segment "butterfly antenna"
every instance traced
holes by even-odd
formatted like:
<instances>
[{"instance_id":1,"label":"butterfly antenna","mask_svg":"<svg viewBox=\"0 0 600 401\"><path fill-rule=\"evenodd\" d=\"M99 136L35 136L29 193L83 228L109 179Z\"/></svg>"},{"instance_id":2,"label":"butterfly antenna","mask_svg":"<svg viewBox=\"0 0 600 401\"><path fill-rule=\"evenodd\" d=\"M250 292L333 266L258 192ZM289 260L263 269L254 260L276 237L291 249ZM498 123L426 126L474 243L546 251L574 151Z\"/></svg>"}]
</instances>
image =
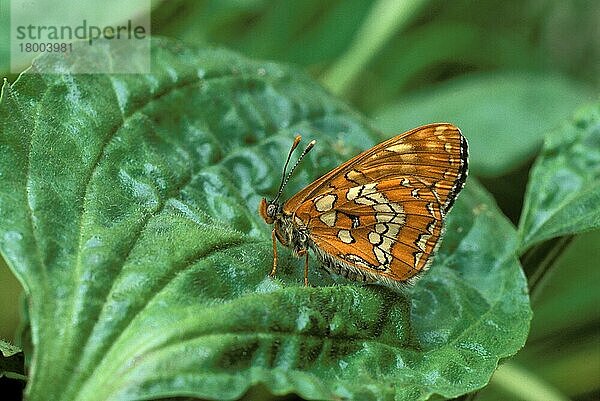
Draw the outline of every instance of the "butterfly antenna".
<instances>
[{"instance_id":1,"label":"butterfly antenna","mask_svg":"<svg viewBox=\"0 0 600 401\"><path fill-rule=\"evenodd\" d=\"M298 145L302 137L298 135L295 139L287 159L284 168L281 183L277 195L273 201L278 200L285 186L289 180L293 173L296 168L307 153L312 149L316 142L315 140L312 140L303 151L300 155L298 159L286 176L286 170L292 154Z\"/></svg>"},{"instance_id":2,"label":"butterfly antenna","mask_svg":"<svg viewBox=\"0 0 600 401\"><path fill-rule=\"evenodd\" d=\"M297 147L299 143L301 140L301 136L298 134L295 138L287 157L282 173L282 176L280 186L278 190L278 197L284 185L287 167L294 151Z\"/></svg>"}]
</instances>

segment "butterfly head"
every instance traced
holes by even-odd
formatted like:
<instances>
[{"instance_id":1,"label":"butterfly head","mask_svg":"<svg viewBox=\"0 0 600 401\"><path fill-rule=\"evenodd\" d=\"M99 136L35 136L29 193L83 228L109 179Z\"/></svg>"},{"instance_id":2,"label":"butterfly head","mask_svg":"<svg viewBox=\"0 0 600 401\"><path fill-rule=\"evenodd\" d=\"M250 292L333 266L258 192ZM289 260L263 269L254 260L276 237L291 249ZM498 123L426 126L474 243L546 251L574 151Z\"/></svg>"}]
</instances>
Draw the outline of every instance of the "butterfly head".
<instances>
[{"instance_id":1,"label":"butterfly head","mask_svg":"<svg viewBox=\"0 0 600 401\"><path fill-rule=\"evenodd\" d=\"M267 201L264 197L259 204L259 212L260 216L264 219L267 224L273 224L281 210L281 206L275 201Z\"/></svg>"},{"instance_id":2,"label":"butterfly head","mask_svg":"<svg viewBox=\"0 0 600 401\"><path fill-rule=\"evenodd\" d=\"M264 197L259 204L259 214L264 219L267 224L273 224L277 219L281 218L282 208L279 199L285 186L286 185L295 169L303 158L313 147L316 142L315 140L311 141L300 155L297 161L286 175L286 171L291 157L294 151L297 147L301 139L301 135L297 135L295 138L290 150L285 164L283 169L282 178L276 197L272 200L268 202Z\"/></svg>"}]
</instances>

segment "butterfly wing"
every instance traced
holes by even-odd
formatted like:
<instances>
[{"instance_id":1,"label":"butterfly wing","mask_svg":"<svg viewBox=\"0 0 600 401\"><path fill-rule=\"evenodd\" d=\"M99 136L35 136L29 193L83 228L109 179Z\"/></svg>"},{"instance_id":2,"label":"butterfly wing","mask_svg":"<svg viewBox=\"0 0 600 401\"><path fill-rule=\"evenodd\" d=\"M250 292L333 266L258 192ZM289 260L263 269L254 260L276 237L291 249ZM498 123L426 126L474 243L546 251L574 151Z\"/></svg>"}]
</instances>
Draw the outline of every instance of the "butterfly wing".
<instances>
[{"instance_id":1,"label":"butterfly wing","mask_svg":"<svg viewBox=\"0 0 600 401\"><path fill-rule=\"evenodd\" d=\"M443 219L451 207L465 181L467 172L467 144L459 129L451 124L432 124L414 129L380 144L364 152L323 176L299 192L284 205L284 212L293 215L296 224L307 228L311 239L320 250L360 270L397 281L406 281L427 267L440 239Z\"/></svg>"}]
</instances>

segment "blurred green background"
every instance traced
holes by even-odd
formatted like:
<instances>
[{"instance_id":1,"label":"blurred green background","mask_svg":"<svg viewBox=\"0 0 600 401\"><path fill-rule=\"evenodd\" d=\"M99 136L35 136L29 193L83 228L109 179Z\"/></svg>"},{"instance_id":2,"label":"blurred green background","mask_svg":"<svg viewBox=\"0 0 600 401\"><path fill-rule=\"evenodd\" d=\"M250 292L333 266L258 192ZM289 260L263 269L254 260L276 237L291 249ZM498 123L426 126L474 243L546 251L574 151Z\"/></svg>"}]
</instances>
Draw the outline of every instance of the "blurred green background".
<instances>
[{"instance_id":1,"label":"blurred green background","mask_svg":"<svg viewBox=\"0 0 600 401\"><path fill-rule=\"evenodd\" d=\"M471 143L471 170L494 195L503 211L517 224L530 166L545 134L565 121L579 106L597 100L600 93L600 2L593 0L522 0L497 1L437 0L310 0L294 1L250 0L173 0L152 2L152 34L175 37L191 44L228 47L251 57L295 64L368 117L381 129L384 138L421 124L442 120L458 123ZM547 276L533 302L534 317L529 341L524 350L499 370L490 385L475 396L476 400L600 400L600 230L575 237ZM21 287L0 259L0 338L13 339L19 323ZM17 75L9 73L8 41L9 1L0 1L0 73L12 81ZM247 395L246 399L268 399L260 388ZM536 398L545 391L547 398Z\"/></svg>"}]
</instances>

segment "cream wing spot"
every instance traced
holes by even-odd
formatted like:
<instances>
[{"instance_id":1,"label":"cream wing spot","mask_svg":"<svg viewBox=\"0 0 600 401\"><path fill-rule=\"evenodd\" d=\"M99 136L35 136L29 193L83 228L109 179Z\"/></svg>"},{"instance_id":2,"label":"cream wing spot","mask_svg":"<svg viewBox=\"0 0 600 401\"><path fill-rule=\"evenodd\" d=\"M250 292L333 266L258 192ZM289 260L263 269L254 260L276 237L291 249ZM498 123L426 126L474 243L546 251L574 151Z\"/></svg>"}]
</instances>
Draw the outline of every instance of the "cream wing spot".
<instances>
[{"instance_id":1,"label":"cream wing spot","mask_svg":"<svg viewBox=\"0 0 600 401\"><path fill-rule=\"evenodd\" d=\"M430 202L426 204L426 208L430 215L435 218L435 212L433 206L434 205Z\"/></svg>"},{"instance_id":2,"label":"cream wing spot","mask_svg":"<svg viewBox=\"0 0 600 401\"><path fill-rule=\"evenodd\" d=\"M377 222L382 223L388 223L393 220L393 218L396 216L389 214L387 214L379 213L375 215Z\"/></svg>"},{"instance_id":3,"label":"cream wing spot","mask_svg":"<svg viewBox=\"0 0 600 401\"><path fill-rule=\"evenodd\" d=\"M369 242L374 245L377 245L381 243L381 240L382 238L380 234L376 232L371 231L368 236Z\"/></svg>"},{"instance_id":4,"label":"cream wing spot","mask_svg":"<svg viewBox=\"0 0 600 401\"><path fill-rule=\"evenodd\" d=\"M421 251L425 252L426 249L425 249L427 242L431 236L431 234L420 234L416 243L416 245Z\"/></svg>"},{"instance_id":5,"label":"cream wing spot","mask_svg":"<svg viewBox=\"0 0 600 401\"><path fill-rule=\"evenodd\" d=\"M424 253L422 252L415 252L414 255L414 267L418 267L419 265L420 260L422 257Z\"/></svg>"},{"instance_id":6,"label":"cream wing spot","mask_svg":"<svg viewBox=\"0 0 600 401\"><path fill-rule=\"evenodd\" d=\"M351 201L355 199L358 195L360 191L361 187L360 186L358 187L353 187L349 189L346 195L347 200Z\"/></svg>"},{"instance_id":7,"label":"cream wing spot","mask_svg":"<svg viewBox=\"0 0 600 401\"><path fill-rule=\"evenodd\" d=\"M404 153L400 156L399 156L403 162L409 163L413 163L418 161L420 156L416 153Z\"/></svg>"},{"instance_id":8,"label":"cream wing spot","mask_svg":"<svg viewBox=\"0 0 600 401\"><path fill-rule=\"evenodd\" d=\"M388 255L381 249L378 247L374 247L373 250L377 260L383 265L384 265L390 262L388 260Z\"/></svg>"},{"instance_id":9,"label":"cream wing spot","mask_svg":"<svg viewBox=\"0 0 600 401\"><path fill-rule=\"evenodd\" d=\"M382 264L383 264L387 261L385 252L384 252L380 249L378 247L374 247L373 249L373 253L375 253L375 257L376 257L378 262Z\"/></svg>"},{"instance_id":10,"label":"cream wing spot","mask_svg":"<svg viewBox=\"0 0 600 401\"><path fill-rule=\"evenodd\" d=\"M358 204L370 206L377 204L377 202L376 201L371 199L372 198L357 198L353 201Z\"/></svg>"},{"instance_id":11,"label":"cream wing spot","mask_svg":"<svg viewBox=\"0 0 600 401\"><path fill-rule=\"evenodd\" d=\"M314 201L315 207L319 212L326 212L332 209L337 199L336 195L331 194L327 194L327 195L321 197Z\"/></svg>"},{"instance_id":12,"label":"cream wing spot","mask_svg":"<svg viewBox=\"0 0 600 401\"><path fill-rule=\"evenodd\" d=\"M319 218L323 223L329 227L334 227L337 219L337 212L333 210L331 210L327 212L322 214Z\"/></svg>"},{"instance_id":13,"label":"cream wing spot","mask_svg":"<svg viewBox=\"0 0 600 401\"><path fill-rule=\"evenodd\" d=\"M396 203L381 203L373 206L373 208L376 212L391 213L402 214L404 213L404 209L400 204Z\"/></svg>"},{"instance_id":14,"label":"cream wing spot","mask_svg":"<svg viewBox=\"0 0 600 401\"><path fill-rule=\"evenodd\" d=\"M401 227L401 225L397 224L391 224L387 225L388 232L385 234L390 237L395 238L397 237L400 231Z\"/></svg>"},{"instance_id":15,"label":"cream wing spot","mask_svg":"<svg viewBox=\"0 0 600 401\"><path fill-rule=\"evenodd\" d=\"M294 217L294 221L297 226L304 226L304 222L296 215Z\"/></svg>"},{"instance_id":16,"label":"cream wing spot","mask_svg":"<svg viewBox=\"0 0 600 401\"><path fill-rule=\"evenodd\" d=\"M397 214L397 215L378 213L377 215L376 213L376 221L379 223L391 223L387 225L389 226L393 225L391 224L403 226L405 222L405 216L401 214Z\"/></svg>"},{"instance_id":17,"label":"cream wing spot","mask_svg":"<svg viewBox=\"0 0 600 401\"><path fill-rule=\"evenodd\" d=\"M369 197L369 198L374 200L378 203L380 204L383 203L387 203L387 200L383 194L379 192L375 192L367 196Z\"/></svg>"},{"instance_id":18,"label":"cream wing spot","mask_svg":"<svg viewBox=\"0 0 600 401\"><path fill-rule=\"evenodd\" d=\"M362 185L360 186L356 186L349 189L346 195L347 200L351 201L356 199L357 197L367 195L376 192L375 185L376 187L376 183L371 183L369 184Z\"/></svg>"},{"instance_id":19,"label":"cream wing spot","mask_svg":"<svg viewBox=\"0 0 600 401\"><path fill-rule=\"evenodd\" d=\"M384 237L383 240L382 245L381 243L380 248L389 253L391 253L391 250L393 245L393 241L392 239L388 237Z\"/></svg>"},{"instance_id":20,"label":"cream wing spot","mask_svg":"<svg viewBox=\"0 0 600 401\"><path fill-rule=\"evenodd\" d=\"M364 177L362 173L358 171L353 169L354 170L349 171L345 176L347 180L354 182L358 182L360 179L364 179Z\"/></svg>"},{"instance_id":21,"label":"cream wing spot","mask_svg":"<svg viewBox=\"0 0 600 401\"><path fill-rule=\"evenodd\" d=\"M347 244L351 244L351 243L355 242L355 240L352 236L350 231L348 230L339 230L337 237L343 242Z\"/></svg>"},{"instance_id":22,"label":"cream wing spot","mask_svg":"<svg viewBox=\"0 0 600 401\"><path fill-rule=\"evenodd\" d=\"M389 203L390 208L396 213L402 214L404 213L404 209L401 204L397 203Z\"/></svg>"},{"instance_id":23,"label":"cream wing spot","mask_svg":"<svg viewBox=\"0 0 600 401\"><path fill-rule=\"evenodd\" d=\"M385 203L381 203L373 206L373 209L377 212L389 213L393 213L395 212L390 205L391 204Z\"/></svg>"},{"instance_id":24,"label":"cream wing spot","mask_svg":"<svg viewBox=\"0 0 600 401\"><path fill-rule=\"evenodd\" d=\"M387 224L379 223L375 225L375 232L379 233L377 234L382 234L387 232L388 231L388 227Z\"/></svg>"},{"instance_id":25,"label":"cream wing spot","mask_svg":"<svg viewBox=\"0 0 600 401\"><path fill-rule=\"evenodd\" d=\"M427 231L431 234L433 235L437 220L432 220L427 226Z\"/></svg>"},{"instance_id":26,"label":"cream wing spot","mask_svg":"<svg viewBox=\"0 0 600 401\"><path fill-rule=\"evenodd\" d=\"M413 148L411 144L405 143L400 143L386 148L386 150L397 153L406 153L411 152Z\"/></svg>"},{"instance_id":27,"label":"cream wing spot","mask_svg":"<svg viewBox=\"0 0 600 401\"><path fill-rule=\"evenodd\" d=\"M388 222L396 225L404 225L405 223L405 215L401 214L403 215L397 214L399 215L396 215Z\"/></svg>"},{"instance_id":28,"label":"cream wing spot","mask_svg":"<svg viewBox=\"0 0 600 401\"><path fill-rule=\"evenodd\" d=\"M368 195L377 192L376 188L376 183L369 183L371 184L366 184L362 186L362 195Z\"/></svg>"}]
</instances>

